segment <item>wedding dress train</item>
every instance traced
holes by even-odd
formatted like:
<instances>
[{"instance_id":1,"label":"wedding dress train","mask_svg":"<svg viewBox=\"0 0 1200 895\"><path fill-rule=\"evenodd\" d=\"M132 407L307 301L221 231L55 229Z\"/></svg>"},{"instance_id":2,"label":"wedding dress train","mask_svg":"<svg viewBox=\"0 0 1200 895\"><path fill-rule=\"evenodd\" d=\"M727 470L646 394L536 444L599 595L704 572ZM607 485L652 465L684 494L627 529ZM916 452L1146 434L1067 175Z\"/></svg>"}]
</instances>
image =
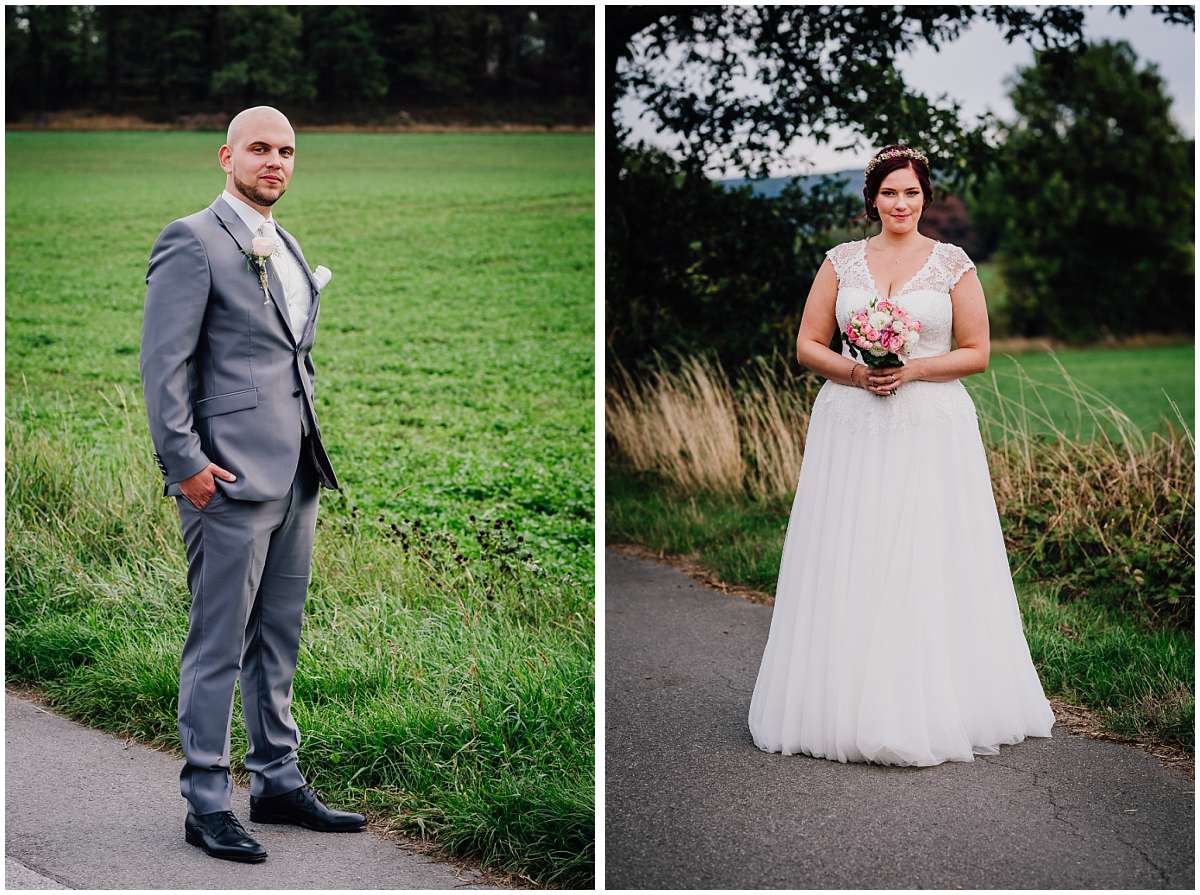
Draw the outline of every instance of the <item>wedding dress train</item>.
<instances>
[{"instance_id":1,"label":"wedding dress train","mask_svg":"<svg viewBox=\"0 0 1200 895\"><path fill-rule=\"evenodd\" d=\"M961 382L908 382L888 398L829 381L822 386L812 409L803 461L783 551L772 619L748 714L753 742L762 750L848 761L924 766L998 753L998 746L1050 735L1054 721L1025 640L973 402ZM949 352L952 324L951 287L973 264L959 247L938 242L923 267L894 299L924 326L914 358ZM838 245L828 253L840 281L835 310L839 329L876 294L865 258L865 240Z\"/></svg>"}]
</instances>

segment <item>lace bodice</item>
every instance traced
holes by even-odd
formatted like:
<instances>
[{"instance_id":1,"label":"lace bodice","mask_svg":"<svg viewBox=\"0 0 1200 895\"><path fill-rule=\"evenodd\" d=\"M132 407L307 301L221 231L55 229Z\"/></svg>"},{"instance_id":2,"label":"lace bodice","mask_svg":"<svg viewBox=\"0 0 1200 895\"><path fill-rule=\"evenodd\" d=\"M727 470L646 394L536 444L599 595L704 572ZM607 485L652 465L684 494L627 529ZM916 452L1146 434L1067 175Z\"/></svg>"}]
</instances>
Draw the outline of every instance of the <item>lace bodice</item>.
<instances>
[{"instance_id":1,"label":"lace bodice","mask_svg":"<svg viewBox=\"0 0 1200 895\"><path fill-rule=\"evenodd\" d=\"M953 319L950 291L965 272L976 267L961 247L949 243L935 242L926 262L891 298L922 323L921 341L911 356L918 357L936 356L950 351ZM866 239L839 244L826 253L834 268L839 285L835 311L839 331L844 331L851 315L867 305L878 293L866 261ZM843 344L843 356L851 357L847 348Z\"/></svg>"},{"instance_id":2,"label":"lace bodice","mask_svg":"<svg viewBox=\"0 0 1200 895\"><path fill-rule=\"evenodd\" d=\"M824 419L838 426L857 426L878 435L915 428L940 427L958 420L976 422L975 406L960 380L942 382L916 381L903 385L893 397L879 397L861 389L841 385L829 380L823 385L813 405L812 420ZM951 290L965 272L975 266L961 247L937 241L923 267L890 298L922 323L921 339L911 357L934 357L950 351L953 325ZM839 331L844 331L851 315L869 304L878 294L865 257L866 239L838 244L827 252L839 282L835 311ZM843 340L842 355L854 359Z\"/></svg>"}]
</instances>

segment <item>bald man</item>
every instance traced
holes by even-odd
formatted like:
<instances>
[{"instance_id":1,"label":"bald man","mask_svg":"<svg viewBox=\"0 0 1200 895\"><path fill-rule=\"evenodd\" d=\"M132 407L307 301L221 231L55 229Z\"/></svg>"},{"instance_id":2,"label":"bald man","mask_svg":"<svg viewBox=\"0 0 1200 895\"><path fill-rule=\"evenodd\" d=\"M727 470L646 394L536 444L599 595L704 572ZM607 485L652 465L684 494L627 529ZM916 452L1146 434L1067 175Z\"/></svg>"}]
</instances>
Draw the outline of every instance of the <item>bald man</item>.
<instances>
[{"instance_id":1,"label":"bald man","mask_svg":"<svg viewBox=\"0 0 1200 895\"><path fill-rule=\"evenodd\" d=\"M321 831L362 830L364 815L328 809L306 783L297 763L300 734L289 710L321 487L339 488L320 434L313 403L315 372L311 357L321 289L329 274L313 275L296 240L273 219L272 209L287 190L294 168L296 138L288 119L275 108L260 106L240 112L231 122L217 160L226 177L224 191L208 208L171 222L159 235L149 258L140 359L142 383L156 459L164 478L164 494L176 498L187 556L191 609L180 665L178 725L185 762L179 781L187 806L185 839L215 857L246 862L264 861L267 852L240 824L231 806L230 735L234 686L239 679L249 746L244 762L251 775L251 822L290 823Z\"/></svg>"}]
</instances>

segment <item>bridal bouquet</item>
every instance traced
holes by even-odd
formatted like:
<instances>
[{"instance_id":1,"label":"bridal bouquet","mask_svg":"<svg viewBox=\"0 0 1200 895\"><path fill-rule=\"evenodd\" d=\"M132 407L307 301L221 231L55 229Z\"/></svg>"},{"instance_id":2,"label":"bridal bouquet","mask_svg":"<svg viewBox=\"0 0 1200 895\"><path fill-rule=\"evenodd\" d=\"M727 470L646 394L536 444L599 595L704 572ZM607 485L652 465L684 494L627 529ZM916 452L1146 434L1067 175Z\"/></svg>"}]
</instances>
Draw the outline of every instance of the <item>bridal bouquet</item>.
<instances>
[{"instance_id":1,"label":"bridal bouquet","mask_svg":"<svg viewBox=\"0 0 1200 895\"><path fill-rule=\"evenodd\" d=\"M873 299L868 306L852 314L843 335L853 356L860 357L866 365L877 368L902 365L919 341L922 324L892 301Z\"/></svg>"}]
</instances>

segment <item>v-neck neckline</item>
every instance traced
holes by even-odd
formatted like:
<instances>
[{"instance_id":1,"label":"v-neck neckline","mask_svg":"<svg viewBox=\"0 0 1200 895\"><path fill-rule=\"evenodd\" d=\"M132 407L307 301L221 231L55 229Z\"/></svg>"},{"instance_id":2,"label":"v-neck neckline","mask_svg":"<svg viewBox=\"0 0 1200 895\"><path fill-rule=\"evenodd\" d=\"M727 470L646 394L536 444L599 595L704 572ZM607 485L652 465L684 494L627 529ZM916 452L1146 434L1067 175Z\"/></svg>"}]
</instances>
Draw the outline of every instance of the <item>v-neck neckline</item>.
<instances>
[{"instance_id":1,"label":"v-neck neckline","mask_svg":"<svg viewBox=\"0 0 1200 895\"><path fill-rule=\"evenodd\" d=\"M905 290L923 274L931 262L941 244L940 240L935 240L924 262L912 276L908 278L894 294L885 297L879 291L876 279L870 268L867 258L867 247L870 237L866 237L862 242L860 257L867 277L870 282L872 291L878 300L894 300L905 294Z\"/></svg>"}]
</instances>

